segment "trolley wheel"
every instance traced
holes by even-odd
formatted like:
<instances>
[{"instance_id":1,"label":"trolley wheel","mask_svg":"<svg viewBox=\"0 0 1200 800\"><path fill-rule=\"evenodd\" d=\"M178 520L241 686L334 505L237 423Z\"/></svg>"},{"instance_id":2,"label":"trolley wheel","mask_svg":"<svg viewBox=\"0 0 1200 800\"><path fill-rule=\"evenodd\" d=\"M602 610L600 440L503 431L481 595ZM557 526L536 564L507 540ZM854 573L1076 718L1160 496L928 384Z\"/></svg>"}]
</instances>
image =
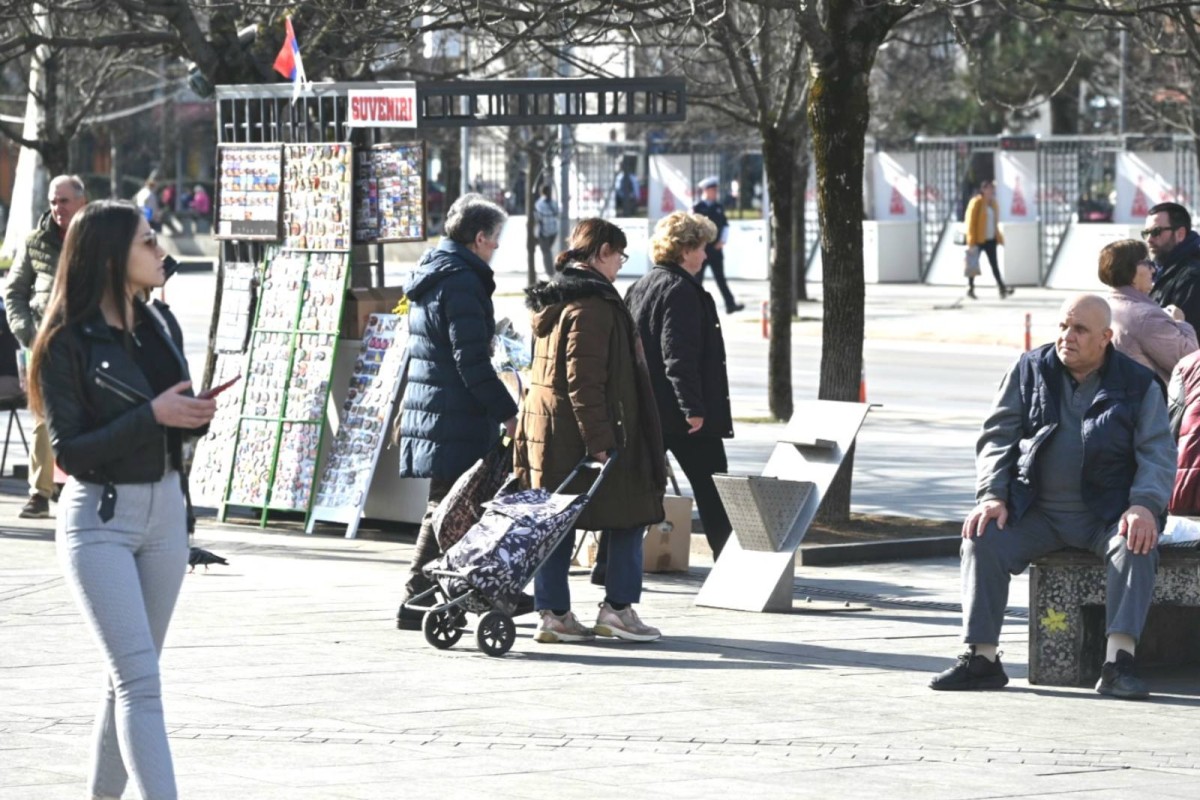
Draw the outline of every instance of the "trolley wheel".
<instances>
[{"instance_id":1,"label":"trolley wheel","mask_svg":"<svg viewBox=\"0 0 1200 800\"><path fill-rule=\"evenodd\" d=\"M483 652L489 656L496 657L502 656L510 650L516 638L515 624L510 616L502 612L493 610L485 614L480 620L475 634L478 647Z\"/></svg>"},{"instance_id":2,"label":"trolley wheel","mask_svg":"<svg viewBox=\"0 0 1200 800\"><path fill-rule=\"evenodd\" d=\"M450 610L432 610L425 613L422 623L422 627L426 641L433 646L439 649L448 649L458 642L463 634L463 630L458 625L461 621L459 615Z\"/></svg>"}]
</instances>

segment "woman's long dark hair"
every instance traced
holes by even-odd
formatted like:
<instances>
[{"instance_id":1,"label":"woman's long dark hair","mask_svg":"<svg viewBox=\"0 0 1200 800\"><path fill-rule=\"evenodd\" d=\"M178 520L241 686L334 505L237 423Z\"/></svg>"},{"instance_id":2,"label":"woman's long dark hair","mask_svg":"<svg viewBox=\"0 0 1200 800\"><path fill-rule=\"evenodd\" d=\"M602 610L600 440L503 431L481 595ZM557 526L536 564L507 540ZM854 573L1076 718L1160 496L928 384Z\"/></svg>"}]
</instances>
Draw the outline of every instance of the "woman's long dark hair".
<instances>
[{"instance_id":1,"label":"woman's long dark hair","mask_svg":"<svg viewBox=\"0 0 1200 800\"><path fill-rule=\"evenodd\" d=\"M611 249L624 251L627 246L627 238L622 229L610 221L600 218L587 218L579 222L572 231L568 249L558 255L554 267L559 273L572 262L587 263L590 259L599 255L602 245L608 244Z\"/></svg>"},{"instance_id":2,"label":"woman's long dark hair","mask_svg":"<svg viewBox=\"0 0 1200 800\"><path fill-rule=\"evenodd\" d=\"M39 373L53 339L65 328L92 318L99 312L103 298L110 294L126 314L127 294L127 267L130 251L142 217L140 211L128 201L92 201L75 214L68 229L58 264L54 289L33 346L27 381L30 408L40 417L45 412L39 379Z\"/></svg>"}]
</instances>

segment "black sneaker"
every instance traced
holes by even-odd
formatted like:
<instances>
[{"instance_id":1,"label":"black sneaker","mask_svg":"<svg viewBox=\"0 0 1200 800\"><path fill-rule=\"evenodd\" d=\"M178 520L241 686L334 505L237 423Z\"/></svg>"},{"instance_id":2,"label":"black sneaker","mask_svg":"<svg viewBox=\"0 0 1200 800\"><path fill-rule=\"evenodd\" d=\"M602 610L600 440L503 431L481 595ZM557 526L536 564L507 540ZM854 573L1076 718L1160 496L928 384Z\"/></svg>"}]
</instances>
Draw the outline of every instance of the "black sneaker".
<instances>
[{"instance_id":1,"label":"black sneaker","mask_svg":"<svg viewBox=\"0 0 1200 800\"><path fill-rule=\"evenodd\" d=\"M1119 650L1115 662L1107 662L1103 664L1100 678L1095 688L1098 693L1123 699L1145 699L1149 697L1148 685L1136 675L1134 656L1127 651Z\"/></svg>"},{"instance_id":2,"label":"black sneaker","mask_svg":"<svg viewBox=\"0 0 1200 800\"><path fill-rule=\"evenodd\" d=\"M733 314L745 310L745 305L741 303L734 303L733 305L727 306L726 311L727 314Z\"/></svg>"},{"instance_id":3,"label":"black sneaker","mask_svg":"<svg viewBox=\"0 0 1200 800\"><path fill-rule=\"evenodd\" d=\"M930 681L930 688L936 690L986 690L1003 688L1008 682L1008 677L1004 671L998 653L995 661L990 661L985 657L975 654L974 646L959 656L955 666L944 671Z\"/></svg>"},{"instance_id":4,"label":"black sneaker","mask_svg":"<svg viewBox=\"0 0 1200 800\"><path fill-rule=\"evenodd\" d=\"M30 497L19 513L19 517L25 519L46 519L50 517L49 500L43 496L39 494Z\"/></svg>"}]
</instances>

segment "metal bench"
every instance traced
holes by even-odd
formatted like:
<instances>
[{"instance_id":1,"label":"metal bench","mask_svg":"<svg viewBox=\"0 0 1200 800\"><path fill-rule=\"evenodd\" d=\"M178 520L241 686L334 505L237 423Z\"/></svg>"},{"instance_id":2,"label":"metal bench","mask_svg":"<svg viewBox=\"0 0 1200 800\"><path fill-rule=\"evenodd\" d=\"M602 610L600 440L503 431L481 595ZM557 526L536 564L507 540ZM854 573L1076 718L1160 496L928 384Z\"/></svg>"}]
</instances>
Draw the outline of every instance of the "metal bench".
<instances>
[{"instance_id":1,"label":"metal bench","mask_svg":"<svg viewBox=\"0 0 1200 800\"><path fill-rule=\"evenodd\" d=\"M1105 620L1106 565L1101 558L1085 550L1063 549L1035 561L1030 568L1029 629L1029 682L1033 684L1073 686L1093 684L1098 678L1106 647ZM1160 560L1151 609L1137 651L1139 665L1200 664L1200 551L1193 542L1190 546L1165 546L1160 549Z\"/></svg>"}]
</instances>

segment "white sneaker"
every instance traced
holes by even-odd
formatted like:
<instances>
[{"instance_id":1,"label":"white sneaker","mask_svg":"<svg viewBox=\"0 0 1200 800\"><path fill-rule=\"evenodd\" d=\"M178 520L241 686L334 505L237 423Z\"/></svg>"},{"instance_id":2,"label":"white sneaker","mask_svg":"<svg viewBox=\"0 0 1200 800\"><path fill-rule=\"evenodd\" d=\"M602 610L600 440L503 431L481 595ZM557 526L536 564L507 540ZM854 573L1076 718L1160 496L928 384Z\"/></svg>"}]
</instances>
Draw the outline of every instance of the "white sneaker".
<instances>
[{"instance_id":1,"label":"white sneaker","mask_svg":"<svg viewBox=\"0 0 1200 800\"><path fill-rule=\"evenodd\" d=\"M631 604L621 611L614 610L608 603L601 603L599 613L594 628L595 635L618 638L623 640L639 642L650 642L661 638L661 632L656 628L647 625L641 621Z\"/></svg>"},{"instance_id":2,"label":"white sneaker","mask_svg":"<svg viewBox=\"0 0 1200 800\"><path fill-rule=\"evenodd\" d=\"M561 616L556 615L549 609L539 611L542 621L539 631L535 636L535 641L541 643L565 643L594 641L595 633L592 629L582 625L574 614L569 611Z\"/></svg>"}]
</instances>

